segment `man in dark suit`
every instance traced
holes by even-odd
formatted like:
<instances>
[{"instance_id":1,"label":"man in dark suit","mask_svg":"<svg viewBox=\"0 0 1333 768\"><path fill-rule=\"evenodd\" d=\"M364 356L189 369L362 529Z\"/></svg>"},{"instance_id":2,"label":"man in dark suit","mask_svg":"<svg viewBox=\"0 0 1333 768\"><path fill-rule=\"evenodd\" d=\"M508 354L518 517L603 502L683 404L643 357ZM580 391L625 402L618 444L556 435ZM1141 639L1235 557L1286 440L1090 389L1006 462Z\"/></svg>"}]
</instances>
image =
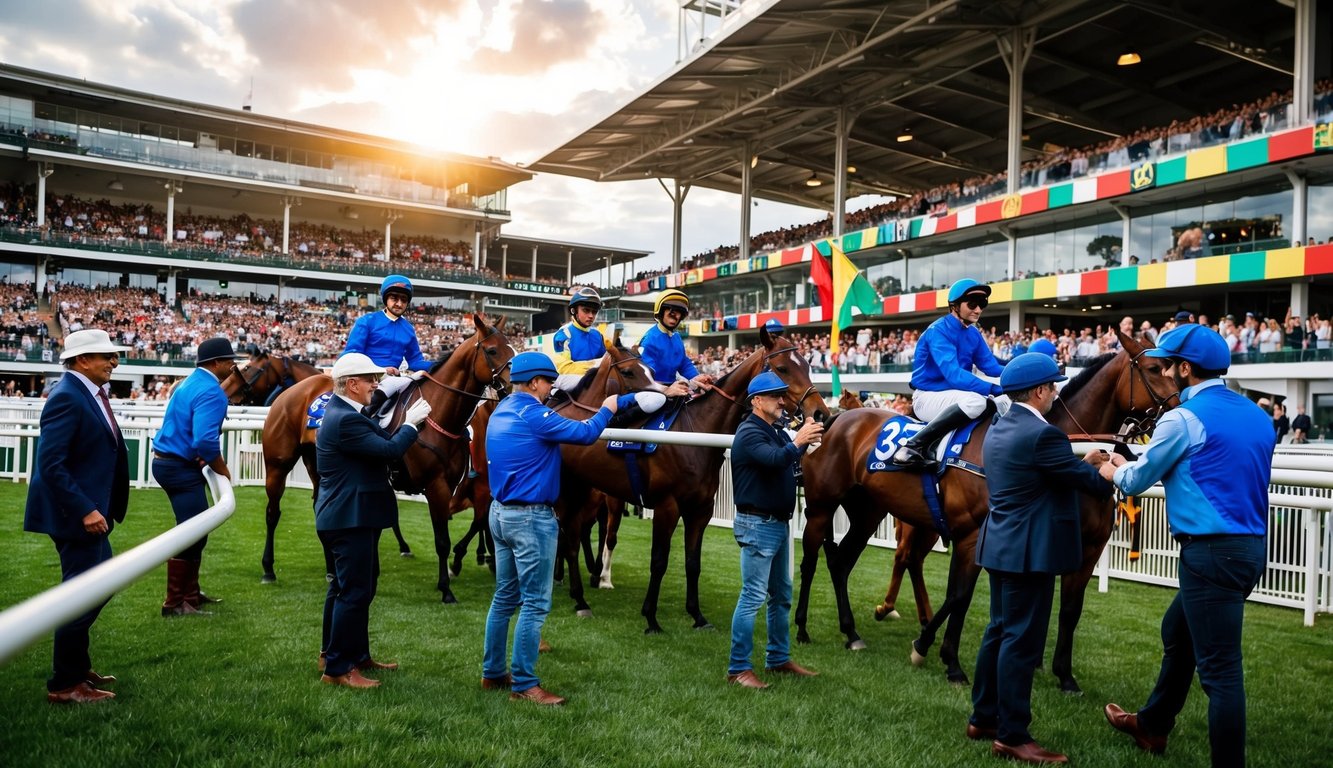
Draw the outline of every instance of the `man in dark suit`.
<instances>
[{"instance_id":1,"label":"man in dark suit","mask_svg":"<svg viewBox=\"0 0 1333 768\"><path fill-rule=\"evenodd\" d=\"M1051 356L1030 352L1014 358L1001 374L1001 388L1014 405L988 432L983 449L990 510L977 539L976 562L988 570L990 582L990 622L985 631L976 664L972 714L965 733L972 739L992 738L992 754L1032 763L1066 763L1067 756L1041 748L1029 733L1033 675L1042 658L1053 599L1054 575L1075 571L1082 559L1079 491L1107 497L1113 490L1094 467L1106 457L1095 451L1083 462L1073 455L1067 435L1044 420L1057 396L1055 383L1065 380Z\"/></svg>"},{"instance_id":2,"label":"man in dark suit","mask_svg":"<svg viewBox=\"0 0 1333 768\"><path fill-rule=\"evenodd\" d=\"M112 558L108 535L116 522L123 522L127 508L129 471L126 448L105 392L124 347L113 345L106 331L89 329L68 334L60 358L67 372L52 388L40 418L40 439L25 510L24 530L50 535L59 556L64 582ZM89 631L105 602L54 631L53 673L47 684L49 701L56 703L86 703L113 698L115 694L97 687L115 682L115 677L99 675L92 670L89 652Z\"/></svg>"},{"instance_id":3,"label":"man in dark suit","mask_svg":"<svg viewBox=\"0 0 1333 768\"><path fill-rule=\"evenodd\" d=\"M368 631L369 607L375 595L378 572L378 544L382 530L397 523L397 502L388 477L388 464L404 454L417 438L417 427L431 413L429 404L420 399L407 410L404 425L392 436L361 413L386 371L361 353L349 353L339 358L332 371L335 397L330 400L316 440L319 487L315 507L317 532L326 549L332 553L335 573L327 595L324 612L324 683L359 688L378 687L379 681L364 677L360 672L369 669L395 669L397 664L377 662L370 655Z\"/></svg>"}]
</instances>

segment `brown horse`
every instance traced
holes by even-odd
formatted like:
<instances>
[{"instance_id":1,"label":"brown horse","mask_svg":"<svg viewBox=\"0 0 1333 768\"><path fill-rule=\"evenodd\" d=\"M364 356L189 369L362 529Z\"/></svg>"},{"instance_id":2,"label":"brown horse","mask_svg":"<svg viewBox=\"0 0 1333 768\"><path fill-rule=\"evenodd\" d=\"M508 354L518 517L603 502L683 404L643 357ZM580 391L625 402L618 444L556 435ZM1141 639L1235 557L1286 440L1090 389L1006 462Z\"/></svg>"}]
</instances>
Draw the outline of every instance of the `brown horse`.
<instances>
[{"instance_id":1,"label":"brown horse","mask_svg":"<svg viewBox=\"0 0 1333 768\"><path fill-rule=\"evenodd\" d=\"M289 357L262 352L254 356L243 366L234 366L231 372L221 383L230 405L268 405L274 392L283 386L288 386L323 373L320 369L312 365Z\"/></svg>"},{"instance_id":2,"label":"brown horse","mask_svg":"<svg viewBox=\"0 0 1333 768\"><path fill-rule=\"evenodd\" d=\"M887 512L916 527L933 528L932 517L924 498L919 475L903 472L867 472L867 457L880 441L880 427L893 413L876 409L863 409L842 414L826 430L821 448L804 459L807 511L801 591L796 616L800 640L810 640L805 628L809 593L819 549L836 508L842 504L852 526L828 562L839 609L839 625L852 649L865 647L856 631L847 593L847 578L871 535ZM1143 345L1120 334L1122 351L1099 358L1068 384L1047 419L1070 434L1106 434L1114 431L1133 416L1147 414L1150 420L1171 403L1177 389L1164 374L1159 360L1141 357ZM989 507L984 477L951 467L939 480L939 500L953 545L945 602L913 643L913 663L922 663L943 621L949 621L939 653L951 682L964 683L968 680L958 661L958 646L964 620L980 569L974 562L975 539ZM1073 633L1081 612L1084 589L1114 523L1111 500L1084 498L1082 507L1084 558L1080 571L1062 577L1060 625L1053 669L1065 690L1078 691L1071 667ZM990 422L982 421L963 450L962 459L981 466L982 446Z\"/></svg>"},{"instance_id":3,"label":"brown horse","mask_svg":"<svg viewBox=\"0 0 1333 768\"><path fill-rule=\"evenodd\" d=\"M475 333L433 367L426 375L402 390L393 423L400 423L406 407L419 398L432 404L431 416L404 458L408 490L425 494L430 511L439 566L438 588L445 603L456 602L448 584L449 504L453 487L467 470L466 426L488 386L498 392L508 392L507 369L514 352L502 332L503 318L492 327L481 314L473 314ZM288 475L298 460L303 461L312 479L318 478L315 456L315 430L306 427L308 407L317 397L332 390L332 379L322 374L298 383L278 396L265 421L263 449L265 460L268 503L266 510L267 536L262 562L265 582L274 581L273 562L274 534L281 517L280 503Z\"/></svg>"},{"instance_id":4,"label":"brown horse","mask_svg":"<svg viewBox=\"0 0 1333 768\"><path fill-rule=\"evenodd\" d=\"M591 616L580 579L578 559L579 547L583 547L591 586L601 586L600 580L606 572L608 585L610 552L615 546L615 535L625 503L596 489L580 487L578 496L563 492L557 511L560 522L560 556L556 564L557 581L568 568L571 596L579 616ZM622 345L619 330L605 345L607 351L596 367L590 369L573 389L566 393L568 399L550 403L554 410L567 418L582 420L596 413L606 396L649 390L661 392L666 388L654 380L653 372L637 354ZM601 527L599 554L594 558L589 539L593 524Z\"/></svg>"},{"instance_id":5,"label":"brown horse","mask_svg":"<svg viewBox=\"0 0 1333 768\"><path fill-rule=\"evenodd\" d=\"M489 565L490 571L495 572L494 545L488 526L489 510L492 499L485 450L485 443L489 420L498 404L498 400L484 400L477 409L469 423L470 442L469 451L469 470L455 487L450 506L450 516L470 507L473 511L473 520L468 530L453 549L453 561L449 571L452 579L460 575L464 558L473 538L478 537L477 559L478 565Z\"/></svg>"},{"instance_id":6,"label":"brown horse","mask_svg":"<svg viewBox=\"0 0 1333 768\"><path fill-rule=\"evenodd\" d=\"M698 592L703 533L712 517L724 449L662 444L653 453L638 455L639 487L630 480L624 457L609 453L604 445L563 446L562 500L577 507L585 503L588 488L597 488L613 497L629 500L654 510L649 585L642 609L649 634L663 631L656 617L661 582L668 565L672 536L682 517L685 523L686 609L698 629L711 626L700 610ZM760 330L761 346L702 395L685 405L670 429L676 433L734 433L747 412L745 393L750 380L768 367L789 385L784 397L789 412L798 412L807 417L827 419L830 413L809 378L809 365L789 339ZM580 584L580 579L571 579L571 585Z\"/></svg>"}]
</instances>

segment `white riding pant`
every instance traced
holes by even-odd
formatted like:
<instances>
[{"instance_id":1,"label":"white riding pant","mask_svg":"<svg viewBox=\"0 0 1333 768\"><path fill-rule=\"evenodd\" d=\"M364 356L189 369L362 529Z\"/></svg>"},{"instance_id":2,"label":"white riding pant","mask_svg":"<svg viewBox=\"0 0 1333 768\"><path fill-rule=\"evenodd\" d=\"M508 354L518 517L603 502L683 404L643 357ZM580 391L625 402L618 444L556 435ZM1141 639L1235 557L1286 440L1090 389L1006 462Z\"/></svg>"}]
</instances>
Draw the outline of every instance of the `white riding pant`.
<instances>
[{"instance_id":1,"label":"white riding pant","mask_svg":"<svg viewBox=\"0 0 1333 768\"><path fill-rule=\"evenodd\" d=\"M555 388L568 392L572 391L574 387L578 385L582 379L584 374L565 373L558 376L554 383Z\"/></svg>"},{"instance_id":2,"label":"white riding pant","mask_svg":"<svg viewBox=\"0 0 1333 768\"><path fill-rule=\"evenodd\" d=\"M913 396L913 410L917 418L924 421L932 421L950 406L957 405L970 418L975 419L981 416L990 397L971 391L959 390L927 391L915 390ZM993 397L1000 413L1007 412L1011 402L1005 394Z\"/></svg>"},{"instance_id":3,"label":"white riding pant","mask_svg":"<svg viewBox=\"0 0 1333 768\"><path fill-rule=\"evenodd\" d=\"M399 376L385 375L380 381L379 388L388 398L392 398L398 391L405 387L412 380L410 376L397 375Z\"/></svg>"}]
</instances>

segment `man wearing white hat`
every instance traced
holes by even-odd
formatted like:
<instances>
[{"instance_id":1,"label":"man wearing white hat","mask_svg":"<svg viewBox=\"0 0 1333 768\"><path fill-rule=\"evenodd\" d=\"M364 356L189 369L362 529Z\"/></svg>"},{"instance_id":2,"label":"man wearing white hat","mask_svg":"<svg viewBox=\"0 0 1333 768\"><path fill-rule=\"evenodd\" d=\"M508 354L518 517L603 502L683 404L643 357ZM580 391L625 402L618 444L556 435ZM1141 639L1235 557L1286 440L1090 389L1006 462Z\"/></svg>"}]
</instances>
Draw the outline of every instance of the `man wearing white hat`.
<instances>
[{"instance_id":1,"label":"man wearing white hat","mask_svg":"<svg viewBox=\"0 0 1333 768\"><path fill-rule=\"evenodd\" d=\"M381 682L362 676L362 670L395 669L397 664L375 661L369 651L368 610L375 594L378 569L378 543L383 529L397 524L397 500L389 481L387 465L404 454L416 440L419 426L431 412L426 400L418 400L407 409L403 426L392 436L362 413L386 371L364 354L353 352L339 358L332 369L335 396L329 402L316 441L319 487L315 508L317 533L333 560L335 572L325 601L322 658L325 683L356 688L375 688Z\"/></svg>"},{"instance_id":2,"label":"man wearing white hat","mask_svg":"<svg viewBox=\"0 0 1333 768\"><path fill-rule=\"evenodd\" d=\"M106 331L87 329L68 334L60 358L67 372L52 388L40 417L40 440L28 494L23 525L26 531L49 535L60 558L63 581L68 581L112 557L108 536L115 523L124 521L127 506L129 473L126 446L110 407L106 391L121 354L128 348L112 344ZM115 694L101 688L115 681L115 677L98 675L92 668L89 653L89 631L105 602L54 631L53 673L47 684L50 703L87 703L113 698Z\"/></svg>"}]
</instances>

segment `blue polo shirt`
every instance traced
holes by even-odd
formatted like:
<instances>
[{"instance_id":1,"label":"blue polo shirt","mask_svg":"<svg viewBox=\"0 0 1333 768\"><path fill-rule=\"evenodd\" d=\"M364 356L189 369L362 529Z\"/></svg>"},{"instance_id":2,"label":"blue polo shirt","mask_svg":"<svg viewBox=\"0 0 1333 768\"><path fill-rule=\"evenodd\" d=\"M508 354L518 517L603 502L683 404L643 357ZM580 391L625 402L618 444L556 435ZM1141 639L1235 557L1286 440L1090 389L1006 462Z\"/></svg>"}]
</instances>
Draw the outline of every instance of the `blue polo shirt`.
<instances>
[{"instance_id":1,"label":"blue polo shirt","mask_svg":"<svg viewBox=\"0 0 1333 768\"><path fill-rule=\"evenodd\" d=\"M561 460L560 443L587 445L595 442L612 417L612 411L603 407L585 422L568 419L548 408L528 392L515 392L502 400L490 417L486 440L487 461L490 487L494 498L504 504L554 504L559 497Z\"/></svg>"},{"instance_id":2,"label":"blue polo shirt","mask_svg":"<svg viewBox=\"0 0 1333 768\"><path fill-rule=\"evenodd\" d=\"M197 368L176 389L168 403L163 424L153 441L153 449L158 452L189 460L198 459L208 464L221 455L220 428L226 416L228 405L227 398L216 376L206 369Z\"/></svg>"}]
</instances>

